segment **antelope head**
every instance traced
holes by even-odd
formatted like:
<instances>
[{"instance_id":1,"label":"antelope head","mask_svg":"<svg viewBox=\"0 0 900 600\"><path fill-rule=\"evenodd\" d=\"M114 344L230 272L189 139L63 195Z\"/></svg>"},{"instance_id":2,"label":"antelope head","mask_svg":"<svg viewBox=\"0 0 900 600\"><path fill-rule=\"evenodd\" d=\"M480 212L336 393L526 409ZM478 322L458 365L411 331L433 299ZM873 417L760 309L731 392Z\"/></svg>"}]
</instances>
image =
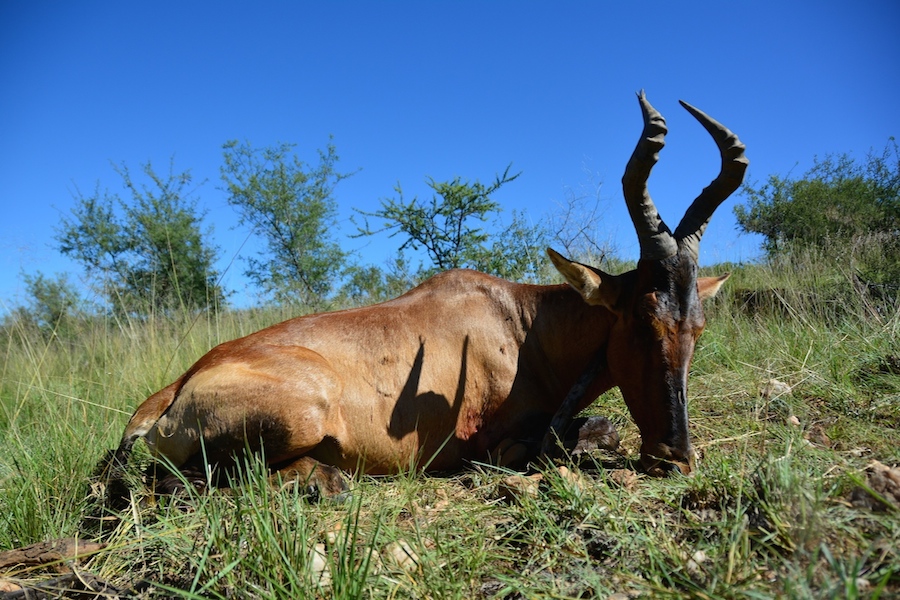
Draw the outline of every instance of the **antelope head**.
<instances>
[{"instance_id":1,"label":"antelope head","mask_svg":"<svg viewBox=\"0 0 900 600\"><path fill-rule=\"evenodd\" d=\"M715 209L740 186L749 162L744 153L745 148L736 135L701 111L686 103L680 102L708 131L717 145L722 159L720 174L692 202L673 234L661 218L648 192L647 180L658 159L667 131L665 120L640 91L638 97L643 115L644 127L641 137L626 167L622 181L625 200L640 243L640 259L635 269L621 275L610 275L596 268L569 261L551 250L550 255L556 267L589 304L603 306L611 312L614 320L606 350L606 361L613 384L619 387L631 414L641 433L641 463L650 472L669 471L677 467L686 474L693 471L696 455L688 433L687 388L688 373L697 340L706 325L702 301L714 295L728 276L698 277L699 242Z\"/></svg>"}]
</instances>

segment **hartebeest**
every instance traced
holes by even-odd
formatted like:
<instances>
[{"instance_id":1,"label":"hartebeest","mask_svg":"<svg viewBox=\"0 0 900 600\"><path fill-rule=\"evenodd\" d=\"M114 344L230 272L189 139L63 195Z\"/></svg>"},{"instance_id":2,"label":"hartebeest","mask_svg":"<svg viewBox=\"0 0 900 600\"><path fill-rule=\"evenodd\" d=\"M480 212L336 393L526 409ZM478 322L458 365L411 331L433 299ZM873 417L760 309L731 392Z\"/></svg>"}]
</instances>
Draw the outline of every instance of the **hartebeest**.
<instances>
[{"instance_id":1,"label":"hartebeest","mask_svg":"<svg viewBox=\"0 0 900 600\"><path fill-rule=\"evenodd\" d=\"M664 144L665 121L640 92L644 131L623 175L624 196L640 242L640 259L635 270L614 276L547 251L568 285L524 285L469 270L455 270L439 274L398 298L368 307L298 317L213 348L172 384L146 399L132 415L115 456L122 461L137 438L144 437L151 450L184 471L232 463L238 454L261 449L271 469L305 477L331 476L338 469L381 474L419 466L434 470L456 469L472 460L486 460L502 440L528 438L540 442L571 387L590 364L594 366L568 413L578 412L604 391L618 385L642 436L641 461L647 469L674 465L689 473L696 457L688 434L687 379L695 344L706 323L701 301L714 295L727 277L698 277L698 243L714 210L741 184L748 162L736 135L702 112L682 102L713 137L723 158L720 174L693 202L673 234L661 220L645 184Z\"/></svg>"}]
</instances>

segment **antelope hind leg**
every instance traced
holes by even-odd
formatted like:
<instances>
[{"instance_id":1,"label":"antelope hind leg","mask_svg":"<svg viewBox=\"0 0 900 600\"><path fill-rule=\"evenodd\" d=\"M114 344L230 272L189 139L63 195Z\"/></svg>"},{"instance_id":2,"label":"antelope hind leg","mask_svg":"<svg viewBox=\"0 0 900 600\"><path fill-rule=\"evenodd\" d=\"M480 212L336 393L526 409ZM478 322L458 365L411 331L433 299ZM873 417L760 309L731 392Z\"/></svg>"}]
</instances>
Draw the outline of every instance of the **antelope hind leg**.
<instances>
[{"instance_id":1,"label":"antelope hind leg","mask_svg":"<svg viewBox=\"0 0 900 600\"><path fill-rule=\"evenodd\" d=\"M284 464L278 465L270 481L281 485L282 487L296 483L312 499L328 498L339 500L345 499L350 490L344 473L336 467L322 463L310 457L306 456Z\"/></svg>"},{"instance_id":2,"label":"antelope hind leg","mask_svg":"<svg viewBox=\"0 0 900 600\"><path fill-rule=\"evenodd\" d=\"M211 469L201 455L195 455L177 469L173 469L157 461L153 462L147 469L146 476L156 496L174 496L183 494L189 486L201 494L209 488L210 483L215 487L219 487L218 477L220 474L217 469Z\"/></svg>"},{"instance_id":3,"label":"antelope hind leg","mask_svg":"<svg viewBox=\"0 0 900 600\"><path fill-rule=\"evenodd\" d=\"M495 449L491 452L490 459L491 464L504 468L515 470L520 470L525 467L530 457L531 452L528 443L511 438L506 438L499 443Z\"/></svg>"}]
</instances>

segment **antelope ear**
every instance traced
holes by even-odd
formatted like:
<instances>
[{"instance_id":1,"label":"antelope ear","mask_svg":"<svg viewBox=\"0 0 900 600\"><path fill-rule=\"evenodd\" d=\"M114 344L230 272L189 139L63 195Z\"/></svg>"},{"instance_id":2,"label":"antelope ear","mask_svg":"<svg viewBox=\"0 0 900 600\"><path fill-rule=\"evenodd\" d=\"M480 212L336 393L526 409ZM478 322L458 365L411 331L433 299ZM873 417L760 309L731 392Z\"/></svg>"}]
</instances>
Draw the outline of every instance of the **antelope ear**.
<instances>
[{"instance_id":1,"label":"antelope ear","mask_svg":"<svg viewBox=\"0 0 900 600\"><path fill-rule=\"evenodd\" d=\"M697 279L698 293L701 300L705 300L716 295L719 290L726 280L730 277L730 273L726 273L717 277L701 277Z\"/></svg>"},{"instance_id":2,"label":"antelope ear","mask_svg":"<svg viewBox=\"0 0 900 600\"><path fill-rule=\"evenodd\" d=\"M604 306L611 309L615 306L619 295L619 283L617 277L607 274L598 269L569 260L548 247L547 252L555 267L566 280L569 285L579 293L588 304Z\"/></svg>"}]
</instances>

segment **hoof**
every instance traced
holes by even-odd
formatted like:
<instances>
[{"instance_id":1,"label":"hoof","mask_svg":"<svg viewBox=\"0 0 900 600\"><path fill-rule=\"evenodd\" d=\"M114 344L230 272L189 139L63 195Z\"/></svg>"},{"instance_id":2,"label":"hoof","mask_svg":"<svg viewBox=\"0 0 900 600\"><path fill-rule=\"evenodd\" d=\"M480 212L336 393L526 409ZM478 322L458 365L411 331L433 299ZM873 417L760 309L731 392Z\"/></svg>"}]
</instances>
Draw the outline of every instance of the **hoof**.
<instances>
[{"instance_id":1,"label":"hoof","mask_svg":"<svg viewBox=\"0 0 900 600\"><path fill-rule=\"evenodd\" d=\"M321 499L333 499L338 496L349 493L349 487L344 473L336 467L325 464L308 457L302 457L287 465L277 469L275 476L279 477L283 488L294 485L299 487L310 501L317 502Z\"/></svg>"},{"instance_id":2,"label":"hoof","mask_svg":"<svg viewBox=\"0 0 900 600\"><path fill-rule=\"evenodd\" d=\"M563 441L565 449L575 456L597 450L615 451L619 446L620 438L613 424L603 416L593 416L584 418L575 419L567 431Z\"/></svg>"}]
</instances>

